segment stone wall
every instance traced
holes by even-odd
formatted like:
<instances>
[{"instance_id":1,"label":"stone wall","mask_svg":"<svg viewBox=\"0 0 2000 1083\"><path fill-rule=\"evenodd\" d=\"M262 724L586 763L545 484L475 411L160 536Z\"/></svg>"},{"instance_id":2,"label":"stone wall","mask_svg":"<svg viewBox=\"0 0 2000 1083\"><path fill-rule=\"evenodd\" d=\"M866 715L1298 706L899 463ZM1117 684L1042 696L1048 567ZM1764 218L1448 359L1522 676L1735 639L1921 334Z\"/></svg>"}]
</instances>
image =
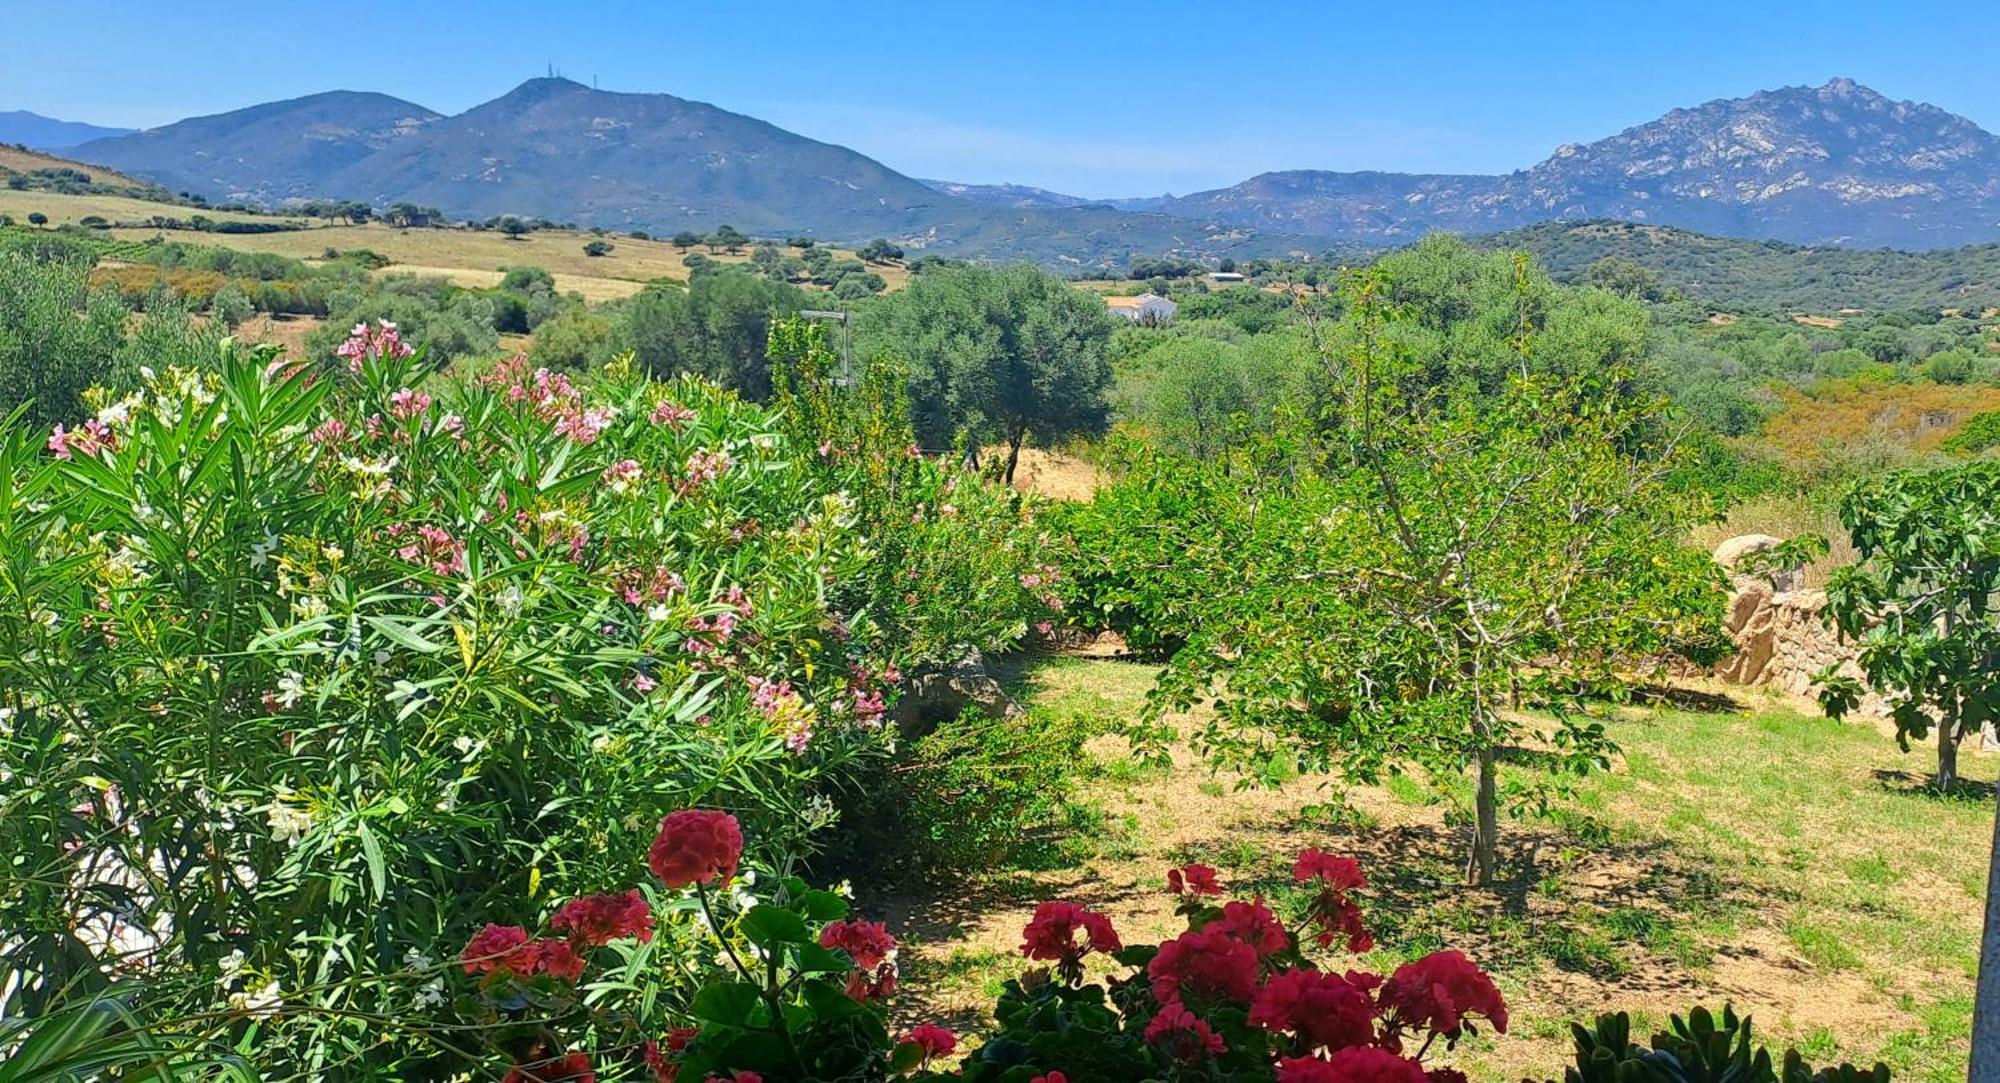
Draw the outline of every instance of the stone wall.
<instances>
[{"instance_id":1,"label":"stone wall","mask_svg":"<svg viewBox=\"0 0 2000 1083\"><path fill-rule=\"evenodd\" d=\"M1797 697L1815 697L1818 688L1812 677L1831 664L1841 673L1860 678L1856 645L1842 642L1821 618L1827 600L1823 590L1803 588L1797 571L1781 571L1762 575L1735 575L1726 624L1738 651L1714 668L1711 675L1735 684L1769 687ZM1715 550L1717 562L1732 570L1746 557L1778 543L1778 539L1762 535L1751 535L1727 540ZM1871 694L1863 698L1860 713L1880 715L1885 711L1880 699Z\"/></svg>"}]
</instances>

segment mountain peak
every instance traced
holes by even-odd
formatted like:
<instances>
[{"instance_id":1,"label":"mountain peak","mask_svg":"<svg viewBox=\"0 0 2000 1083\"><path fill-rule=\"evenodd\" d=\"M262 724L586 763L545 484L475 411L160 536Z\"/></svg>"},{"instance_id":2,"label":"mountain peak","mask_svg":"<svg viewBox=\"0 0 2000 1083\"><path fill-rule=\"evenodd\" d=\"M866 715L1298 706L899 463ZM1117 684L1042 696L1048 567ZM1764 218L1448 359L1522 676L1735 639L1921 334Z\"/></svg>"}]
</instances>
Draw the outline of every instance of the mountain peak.
<instances>
[{"instance_id":1,"label":"mountain peak","mask_svg":"<svg viewBox=\"0 0 2000 1083\"><path fill-rule=\"evenodd\" d=\"M530 93L552 93L592 89L578 81L562 76L543 76L527 79L502 97Z\"/></svg>"}]
</instances>

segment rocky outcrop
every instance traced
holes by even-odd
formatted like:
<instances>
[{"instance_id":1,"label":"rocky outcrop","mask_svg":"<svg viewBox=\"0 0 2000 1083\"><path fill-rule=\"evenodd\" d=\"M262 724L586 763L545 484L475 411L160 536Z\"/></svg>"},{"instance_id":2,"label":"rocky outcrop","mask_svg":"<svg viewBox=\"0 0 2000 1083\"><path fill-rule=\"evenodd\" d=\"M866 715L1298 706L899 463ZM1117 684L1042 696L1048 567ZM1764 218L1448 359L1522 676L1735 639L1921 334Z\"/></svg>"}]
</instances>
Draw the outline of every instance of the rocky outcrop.
<instances>
[{"instance_id":1,"label":"rocky outcrop","mask_svg":"<svg viewBox=\"0 0 2000 1083\"><path fill-rule=\"evenodd\" d=\"M914 676L894 707L893 718L904 738L916 739L929 734L942 724L956 719L968 709L976 709L989 718L1013 718L1025 713L987 670L982 655L973 649L950 667Z\"/></svg>"},{"instance_id":2,"label":"rocky outcrop","mask_svg":"<svg viewBox=\"0 0 2000 1083\"><path fill-rule=\"evenodd\" d=\"M1814 676L1831 665L1844 674L1860 678L1856 646L1842 641L1821 617L1827 600L1823 590L1804 588L1802 568L1735 575L1725 623L1738 650L1711 670L1713 676L1737 684L1769 687L1793 696L1810 697L1818 693ZM1733 571L1748 557L1777 545L1781 540L1767 535L1746 535L1728 539L1715 549L1717 563ZM1879 698L1869 695L1861 703L1861 713L1882 714L1884 709Z\"/></svg>"}]
</instances>

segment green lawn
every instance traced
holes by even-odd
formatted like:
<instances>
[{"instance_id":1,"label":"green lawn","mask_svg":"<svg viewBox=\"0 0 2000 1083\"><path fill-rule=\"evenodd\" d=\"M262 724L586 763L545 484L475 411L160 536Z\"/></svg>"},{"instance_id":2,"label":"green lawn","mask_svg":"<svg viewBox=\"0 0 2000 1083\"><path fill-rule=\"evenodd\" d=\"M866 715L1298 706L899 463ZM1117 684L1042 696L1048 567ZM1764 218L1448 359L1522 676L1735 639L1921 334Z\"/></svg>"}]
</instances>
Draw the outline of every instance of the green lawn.
<instances>
[{"instance_id":1,"label":"green lawn","mask_svg":"<svg viewBox=\"0 0 2000 1083\"><path fill-rule=\"evenodd\" d=\"M1187 761L1167 771L1133 762L1113 738L1094 743L1084 828L1062 842L1060 867L997 870L955 893L945 918L905 925L907 1008L978 1030L987 998L1019 967L1018 930L1036 899L1065 896L1107 909L1128 937L1169 934L1174 925L1159 887L1166 866L1195 858L1217 866L1237 889L1282 898L1290 856L1307 844L1359 855L1375 883L1370 918L1379 942L1372 963L1383 968L1444 945L1461 948L1497 974L1516 1018L1510 1035L1463 1045L1455 1059L1477 1079L1558 1077L1568 1052L1567 1021L1609 1009L1631 1010L1646 1029L1697 1003L1735 1003L1768 1038L1797 1044L1813 1059L1885 1060L1900 1080L1963 1079L1993 805L1990 799L1938 797L1922 787L1925 753L1901 754L1887 735L1866 722L1835 723L1748 695L1743 710L1616 710L1607 723L1624 754L1612 772L1582 780L1570 795L1506 825L1507 878L1490 891L1459 887L1466 791L1459 781L1406 777L1340 794L1315 778L1247 792ZM1023 694L1052 707L1122 717L1138 711L1153 670L1133 663L1056 658L1021 674ZM1991 780L1999 757L1966 755L1967 774ZM936 910L924 899L901 899L900 911Z\"/></svg>"}]
</instances>

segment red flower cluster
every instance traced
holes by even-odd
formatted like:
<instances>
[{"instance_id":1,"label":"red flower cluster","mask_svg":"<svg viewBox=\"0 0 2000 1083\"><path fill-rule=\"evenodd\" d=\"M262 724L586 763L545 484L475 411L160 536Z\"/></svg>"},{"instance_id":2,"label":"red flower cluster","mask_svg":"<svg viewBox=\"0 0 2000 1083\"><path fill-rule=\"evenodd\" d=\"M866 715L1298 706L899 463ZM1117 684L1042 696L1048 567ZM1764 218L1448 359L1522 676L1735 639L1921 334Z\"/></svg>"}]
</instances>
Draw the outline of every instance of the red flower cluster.
<instances>
[{"instance_id":1,"label":"red flower cluster","mask_svg":"<svg viewBox=\"0 0 2000 1083\"><path fill-rule=\"evenodd\" d=\"M667 1034L664 1051L660 1043L649 1040L644 1045L644 1057L646 1064L656 1083L675 1083L679 1069L679 1063L666 1055L685 1051L698 1034L696 1028L673 1028Z\"/></svg>"},{"instance_id":2,"label":"red flower cluster","mask_svg":"<svg viewBox=\"0 0 2000 1083\"><path fill-rule=\"evenodd\" d=\"M951 1055L956 1049L956 1036L948 1029L932 1024L920 1024L909 1031L899 1044L916 1046L922 1051L923 1063L927 1065L933 1059Z\"/></svg>"},{"instance_id":3,"label":"red flower cluster","mask_svg":"<svg viewBox=\"0 0 2000 1083\"><path fill-rule=\"evenodd\" d=\"M1178 1062L1193 1062L1204 1054L1219 1055L1227 1051L1227 1046L1221 1037L1213 1032L1208 1023L1181 1005L1167 1005L1160 1010L1148 1025L1144 1033L1147 1042L1165 1046L1170 1056Z\"/></svg>"},{"instance_id":4,"label":"red flower cluster","mask_svg":"<svg viewBox=\"0 0 2000 1083\"><path fill-rule=\"evenodd\" d=\"M567 981L575 981L582 975L583 961L565 940L532 940L525 930L517 926L502 926L490 923L470 939L461 953L461 965L467 976L504 972L524 978L543 973Z\"/></svg>"},{"instance_id":5,"label":"red flower cluster","mask_svg":"<svg viewBox=\"0 0 2000 1083\"><path fill-rule=\"evenodd\" d=\"M1260 966L1260 956L1252 946L1235 937L1226 926L1216 922L1161 944L1147 971L1155 999L1164 1006L1180 1005L1186 998L1203 1004L1224 1003L1248 1005L1256 992Z\"/></svg>"},{"instance_id":6,"label":"red flower cluster","mask_svg":"<svg viewBox=\"0 0 2000 1083\"><path fill-rule=\"evenodd\" d=\"M635 888L625 892L593 895L574 900L559 909L550 920L550 928L567 932L573 945L585 949L600 947L614 939L633 937L648 943L653 937L654 916L644 894Z\"/></svg>"},{"instance_id":7,"label":"red flower cluster","mask_svg":"<svg viewBox=\"0 0 2000 1083\"><path fill-rule=\"evenodd\" d=\"M590 1058L582 1052L571 1052L554 1057L514 1066L503 1078L503 1083L595 1083L596 1078Z\"/></svg>"},{"instance_id":8,"label":"red flower cluster","mask_svg":"<svg viewBox=\"0 0 2000 1083\"><path fill-rule=\"evenodd\" d=\"M1371 1046L1355 1046L1340 1051L1325 1059L1314 1057L1287 1058L1280 1061L1276 1074L1277 1083L1427 1083L1426 1071L1417 1063L1387 1050Z\"/></svg>"},{"instance_id":9,"label":"red flower cluster","mask_svg":"<svg viewBox=\"0 0 2000 1083\"><path fill-rule=\"evenodd\" d=\"M1080 981L1082 974L1081 959L1090 952L1116 952L1124 947L1109 919L1078 904L1058 901L1045 901L1038 905L1023 933L1022 954L1029 959L1055 962L1058 973L1070 982ZM1085 942L1080 946L1075 939L1080 929L1085 935Z\"/></svg>"},{"instance_id":10,"label":"red flower cluster","mask_svg":"<svg viewBox=\"0 0 2000 1083\"><path fill-rule=\"evenodd\" d=\"M846 995L857 1001L871 1001L883 999L894 993L897 985L897 970L892 962L883 962L872 973L858 969L849 974L844 989Z\"/></svg>"},{"instance_id":11,"label":"red flower cluster","mask_svg":"<svg viewBox=\"0 0 2000 1083\"><path fill-rule=\"evenodd\" d=\"M1461 1031L1465 1014L1483 1015L1502 1033L1506 1032L1508 1015L1504 1000L1489 976L1457 950L1444 950L1399 967L1382 987L1380 999L1392 1029L1427 1028L1454 1039Z\"/></svg>"},{"instance_id":12,"label":"red flower cluster","mask_svg":"<svg viewBox=\"0 0 2000 1083\"><path fill-rule=\"evenodd\" d=\"M1291 944L1290 937L1280 921L1260 899L1252 902L1230 901L1223 906L1220 923L1230 934L1252 947L1261 958L1286 950Z\"/></svg>"},{"instance_id":13,"label":"red flower cluster","mask_svg":"<svg viewBox=\"0 0 2000 1083\"><path fill-rule=\"evenodd\" d=\"M1375 975L1351 972L1344 976L1325 972L1295 968L1272 977L1258 992L1250 1012L1249 1023L1272 1031L1296 1035L1307 1047L1335 1051L1349 1047L1372 1044L1376 1040L1374 989L1382 980Z\"/></svg>"},{"instance_id":14,"label":"red flower cluster","mask_svg":"<svg viewBox=\"0 0 2000 1083\"><path fill-rule=\"evenodd\" d=\"M1311 904L1310 916L1319 930L1316 940L1321 947L1330 946L1337 938L1344 937L1349 952L1360 953L1371 950L1373 943L1362 922L1360 911L1349 893L1366 886L1366 878L1357 861L1351 858L1335 856L1315 849L1308 849L1299 856L1293 870L1294 879L1301 883L1319 881L1320 891Z\"/></svg>"},{"instance_id":15,"label":"red flower cluster","mask_svg":"<svg viewBox=\"0 0 2000 1083\"><path fill-rule=\"evenodd\" d=\"M743 847L743 837L737 819L728 813L710 810L682 810L665 816L649 852L648 864L651 870L668 888L678 890L693 884L727 883L735 876Z\"/></svg>"},{"instance_id":16,"label":"red flower cluster","mask_svg":"<svg viewBox=\"0 0 2000 1083\"><path fill-rule=\"evenodd\" d=\"M857 919L849 921L836 921L824 926L819 937L819 944L825 948L847 952L859 970L872 972L882 965L896 948L896 941L881 924Z\"/></svg>"},{"instance_id":17,"label":"red flower cluster","mask_svg":"<svg viewBox=\"0 0 2000 1083\"><path fill-rule=\"evenodd\" d=\"M1456 1040L1468 1014L1485 1016L1499 1032L1506 1029L1506 1008L1491 980L1458 952L1441 952L1402 967L1388 981L1373 973L1318 971L1298 958L1295 939L1262 900L1226 902L1218 908L1199 899L1203 885L1213 883L1212 870L1191 865L1169 872L1169 886L1184 899L1178 910L1189 917L1190 930L1160 945L1146 972L1160 1009L1145 1028L1145 1039L1179 1061L1226 1051L1202 1016L1215 1008L1248 1008L1248 1023L1277 1035L1277 1080L1287 1083L1424 1083L1427 1074L1418 1057L1403 1057L1404 1036L1421 1032ZM1308 849L1294 865L1294 879L1318 887L1306 917L1321 947L1343 938L1351 951L1365 951L1371 944L1352 893L1366 886L1366 877L1355 860ZM1464 1083L1455 1073L1442 1069L1429 1074L1428 1083Z\"/></svg>"},{"instance_id":18,"label":"red flower cluster","mask_svg":"<svg viewBox=\"0 0 2000 1083\"><path fill-rule=\"evenodd\" d=\"M1182 867L1170 869L1167 874L1168 887L1171 894L1193 896L1218 896L1224 893L1213 868L1204 864L1192 863Z\"/></svg>"}]
</instances>

